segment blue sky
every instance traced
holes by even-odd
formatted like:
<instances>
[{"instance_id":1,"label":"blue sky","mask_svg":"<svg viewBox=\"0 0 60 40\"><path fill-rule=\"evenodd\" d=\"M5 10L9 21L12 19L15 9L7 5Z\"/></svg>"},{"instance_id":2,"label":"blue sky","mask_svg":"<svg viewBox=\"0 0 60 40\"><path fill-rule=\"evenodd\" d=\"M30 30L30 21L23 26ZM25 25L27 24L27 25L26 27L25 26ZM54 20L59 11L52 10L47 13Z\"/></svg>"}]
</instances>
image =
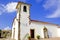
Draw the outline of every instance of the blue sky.
<instances>
[{"instance_id":1,"label":"blue sky","mask_svg":"<svg viewBox=\"0 0 60 40\"><path fill-rule=\"evenodd\" d=\"M35 20L47 22L60 25L60 0L4 0L0 0L0 29L11 29L12 28L12 24L13 20L17 13L16 14L16 9L15 8L18 2L19 1L25 2L31 4L32 6L30 8L30 18L33 20Z\"/></svg>"}]
</instances>

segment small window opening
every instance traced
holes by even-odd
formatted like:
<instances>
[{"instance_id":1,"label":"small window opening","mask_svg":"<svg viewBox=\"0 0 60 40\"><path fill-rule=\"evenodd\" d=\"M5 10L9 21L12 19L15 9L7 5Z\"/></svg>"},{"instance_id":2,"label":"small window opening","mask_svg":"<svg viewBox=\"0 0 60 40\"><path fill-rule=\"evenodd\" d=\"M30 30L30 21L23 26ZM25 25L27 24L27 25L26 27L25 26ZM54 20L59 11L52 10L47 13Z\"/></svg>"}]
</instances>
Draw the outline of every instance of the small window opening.
<instances>
[{"instance_id":1,"label":"small window opening","mask_svg":"<svg viewBox=\"0 0 60 40\"><path fill-rule=\"evenodd\" d=\"M23 9L24 12L27 12L26 6L24 6Z\"/></svg>"}]
</instances>

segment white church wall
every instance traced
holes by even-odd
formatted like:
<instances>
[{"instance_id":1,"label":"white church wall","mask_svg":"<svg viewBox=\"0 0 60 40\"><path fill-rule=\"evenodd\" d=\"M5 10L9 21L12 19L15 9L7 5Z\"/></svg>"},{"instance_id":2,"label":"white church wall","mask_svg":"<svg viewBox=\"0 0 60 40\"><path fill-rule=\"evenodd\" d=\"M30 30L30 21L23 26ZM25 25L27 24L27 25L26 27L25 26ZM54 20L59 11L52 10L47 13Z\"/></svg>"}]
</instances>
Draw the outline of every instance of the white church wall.
<instances>
[{"instance_id":1,"label":"white church wall","mask_svg":"<svg viewBox=\"0 0 60 40\"><path fill-rule=\"evenodd\" d=\"M24 4L25 5L18 6L22 8L19 9L20 11L20 31L21 40L25 38L24 37L28 34L29 30L27 26L29 25L29 6ZM15 22L14 28L15 26L15 39L17 40L18 38L18 25L17 20ZM23 12L23 6L26 6L27 8L27 12ZM19 18L19 10L17 13L16 20L17 18L18 20ZM22 10L20 10L20 9L21 9Z\"/></svg>"},{"instance_id":2,"label":"white church wall","mask_svg":"<svg viewBox=\"0 0 60 40\"><path fill-rule=\"evenodd\" d=\"M18 38L18 23L16 19L15 19L14 23L13 32L15 28L15 33L13 34L14 36L14 40L15 38L17 40ZM16 35L14 35L14 34L15 34Z\"/></svg>"},{"instance_id":3,"label":"white church wall","mask_svg":"<svg viewBox=\"0 0 60 40\"><path fill-rule=\"evenodd\" d=\"M18 5L19 8L15 10L17 10L16 13L17 11L16 19L19 19L19 14L21 11L20 12L21 6L22 5Z\"/></svg>"},{"instance_id":4,"label":"white church wall","mask_svg":"<svg viewBox=\"0 0 60 40\"><path fill-rule=\"evenodd\" d=\"M19 19L19 12L17 12L16 20L17 19Z\"/></svg>"},{"instance_id":5,"label":"white church wall","mask_svg":"<svg viewBox=\"0 0 60 40\"><path fill-rule=\"evenodd\" d=\"M15 18L12 25L12 38L13 40L13 36L14 32L13 34L14 30L15 26L14 28L15 24L14 26Z\"/></svg>"},{"instance_id":6,"label":"white church wall","mask_svg":"<svg viewBox=\"0 0 60 40\"><path fill-rule=\"evenodd\" d=\"M28 17L29 15L30 8L29 5L24 5L26 4L22 5L21 6L21 14L23 17ZM24 12L23 10L24 8L22 7L26 6L26 8L27 12ZM28 16L26 16L26 15L27 15Z\"/></svg>"},{"instance_id":7,"label":"white church wall","mask_svg":"<svg viewBox=\"0 0 60 40\"><path fill-rule=\"evenodd\" d=\"M35 29L35 39L37 35L40 35L41 38L44 38L44 35L43 30L44 26L48 29L48 33L49 37L58 37L57 32L57 26L49 24L44 24L40 23L32 22L30 26L29 24L29 26L23 23L21 23L20 27L21 25L20 31L21 29L21 36L20 34L22 40L23 39L27 39L28 35L30 35L30 29ZM15 34L15 39L17 39L18 35L17 36L18 32L18 26L17 28L18 25L16 20L15 31L16 31ZM59 33L60 28L58 31ZM22 22L23 22L23 21L22 20ZM26 35L27 35L27 36L26 37Z\"/></svg>"},{"instance_id":8,"label":"white church wall","mask_svg":"<svg viewBox=\"0 0 60 40\"><path fill-rule=\"evenodd\" d=\"M30 28L30 29L34 29L35 33L35 39L37 35L39 35L43 38L42 30L43 32L42 27L41 25L41 27L38 25L34 23L31 23Z\"/></svg>"},{"instance_id":9,"label":"white church wall","mask_svg":"<svg viewBox=\"0 0 60 40\"><path fill-rule=\"evenodd\" d=\"M48 33L49 37L58 37L57 34L57 28L58 26L47 24L46 26L48 30Z\"/></svg>"},{"instance_id":10,"label":"white church wall","mask_svg":"<svg viewBox=\"0 0 60 40\"><path fill-rule=\"evenodd\" d=\"M18 32L18 21L16 20L15 32L15 38L18 39L18 34L17 36Z\"/></svg>"},{"instance_id":11,"label":"white church wall","mask_svg":"<svg viewBox=\"0 0 60 40\"><path fill-rule=\"evenodd\" d=\"M21 36L21 40L26 40L27 39L29 35L29 31L30 31L28 26L27 26L22 23L20 26L22 27L20 27L21 33L20 31L21 35L19 36Z\"/></svg>"},{"instance_id":12,"label":"white church wall","mask_svg":"<svg viewBox=\"0 0 60 40\"><path fill-rule=\"evenodd\" d=\"M60 36L60 28L57 28L57 32L59 34L57 34L59 38Z\"/></svg>"},{"instance_id":13,"label":"white church wall","mask_svg":"<svg viewBox=\"0 0 60 40\"><path fill-rule=\"evenodd\" d=\"M48 33L49 37L58 37L57 34L57 26L48 24L44 24L40 23L32 22L30 26L27 26L22 23L21 27L22 25L21 30L21 39L27 39L28 36L26 36L27 34L30 35L30 29L34 29L35 31L35 35L34 33L36 39L38 34L39 35L40 35L41 38L44 38L44 34L43 30L44 26L48 29Z\"/></svg>"},{"instance_id":14,"label":"white church wall","mask_svg":"<svg viewBox=\"0 0 60 40\"><path fill-rule=\"evenodd\" d=\"M48 29L48 33L49 37L57 37L57 26L52 25L48 24L45 24L33 22L30 26L30 29L35 29L35 39L37 35L40 35L42 39L43 37L44 39L44 34L43 30L44 26Z\"/></svg>"},{"instance_id":15,"label":"white church wall","mask_svg":"<svg viewBox=\"0 0 60 40\"><path fill-rule=\"evenodd\" d=\"M21 24L23 21L23 25L24 24L27 25L25 24L29 25L29 6L28 5L21 5L21 9L20 20ZM24 12L23 9L24 6L26 6L27 10L27 12Z\"/></svg>"},{"instance_id":16,"label":"white church wall","mask_svg":"<svg viewBox=\"0 0 60 40\"><path fill-rule=\"evenodd\" d=\"M19 36L21 36L21 40L25 39L26 40L29 34L28 34L30 30L29 27L29 6L24 4L25 5L21 5L21 9L20 20L20 27L21 33L20 31L21 35ZM23 7L26 6L27 8L27 12L23 12Z\"/></svg>"}]
</instances>

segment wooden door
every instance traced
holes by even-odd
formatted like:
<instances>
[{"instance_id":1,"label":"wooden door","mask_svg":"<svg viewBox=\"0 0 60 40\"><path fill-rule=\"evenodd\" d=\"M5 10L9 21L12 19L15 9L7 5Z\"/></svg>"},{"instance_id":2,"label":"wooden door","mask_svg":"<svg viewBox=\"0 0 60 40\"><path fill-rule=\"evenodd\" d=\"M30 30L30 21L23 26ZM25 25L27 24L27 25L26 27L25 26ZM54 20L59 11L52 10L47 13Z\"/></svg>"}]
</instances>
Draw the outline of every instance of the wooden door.
<instances>
[{"instance_id":1,"label":"wooden door","mask_svg":"<svg viewBox=\"0 0 60 40\"><path fill-rule=\"evenodd\" d=\"M34 29L31 29L30 32L31 38L34 38Z\"/></svg>"}]
</instances>

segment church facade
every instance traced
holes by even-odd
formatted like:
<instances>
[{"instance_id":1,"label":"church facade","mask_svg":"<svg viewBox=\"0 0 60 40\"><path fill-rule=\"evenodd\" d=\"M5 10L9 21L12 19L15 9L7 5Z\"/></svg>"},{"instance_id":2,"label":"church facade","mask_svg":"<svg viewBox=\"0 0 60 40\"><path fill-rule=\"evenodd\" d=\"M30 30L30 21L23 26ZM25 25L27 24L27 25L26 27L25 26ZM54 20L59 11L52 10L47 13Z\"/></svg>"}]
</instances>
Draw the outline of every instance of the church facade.
<instances>
[{"instance_id":1,"label":"church facade","mask_svg":"<svg viewBox=\"0 0 60 40\"><path fill-rule=\"evenodd\" d=\"M58 25L49 23L47 22L45 22L33 20L30 19L30 5L22 2L18 2L17 7L16 5L17 13L17 14L15 18L14 19L12 29L12 38L16 40L27 40L29 36L31 38L37 39L37 35L38 36L41 38L49 38L56 37L60 37L60 29Z\"/></svg>"}]
</instances>

